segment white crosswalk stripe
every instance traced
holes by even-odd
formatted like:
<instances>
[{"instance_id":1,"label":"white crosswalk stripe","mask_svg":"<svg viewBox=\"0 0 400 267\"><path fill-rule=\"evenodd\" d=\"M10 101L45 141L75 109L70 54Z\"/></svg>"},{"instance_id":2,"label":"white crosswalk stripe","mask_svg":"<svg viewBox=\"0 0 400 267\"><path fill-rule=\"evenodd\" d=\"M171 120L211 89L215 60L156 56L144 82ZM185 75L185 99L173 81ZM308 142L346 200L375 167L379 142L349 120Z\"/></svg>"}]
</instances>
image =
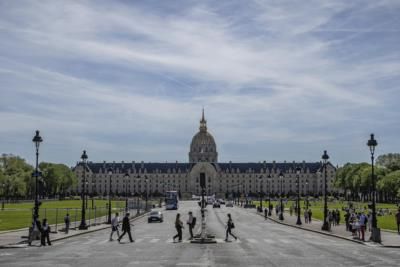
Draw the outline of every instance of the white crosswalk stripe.
<instances>
[{"instance_id":1,"label":"white crosswalk stripe","mask_svg":"<svg viewBox=\"0 0 400 267\"><path fill-rule=\"evenodd\" d=\"M156 243L161 240L159 239L155 239L157 238L150 240L150 243Z\"/></svg>"},{"instance_id":2,"label":"white crosswalk stripe","mask_svg":"<svg viewBox=\"0 0 400 267\"><path fill-rule=\"evenodd\" d=\"M98 242L98 244L104 244L108 242L111 242L109 241L111 240L108 239Z\"/></svg>"},{"instance_id":3,"label":"white crosswalk stripe","mask_svg":"<svg viewBox=\"0 0 400 267\"><path fill-rule=\"evenodd\" d=\"M92 239L94 240L92 240L87 241L81 244L85 245L88 245L96 242L98 240Z\"/></svg>"},{"instance_id":4,"label":"white crosswalk stripe","mask_svg":"<svg viewBox=\"0 0 400 267\"><path fill-rule=\"evenodd\" d=\"M143 241L145 239L140 238L138 239L137 240L136 238L135 243L139 243Z\"/></svg>"},{"instance_id":5,"label":"white crosswalk stripe","mask_svg":"<svg viewBox=\"0 0 400 267\"><path fill-rule=\"evenodd\" d=\"M255 239L248 239L246 240L250 243L257 243L259 242Z\"/></svg>"}]
</instances>

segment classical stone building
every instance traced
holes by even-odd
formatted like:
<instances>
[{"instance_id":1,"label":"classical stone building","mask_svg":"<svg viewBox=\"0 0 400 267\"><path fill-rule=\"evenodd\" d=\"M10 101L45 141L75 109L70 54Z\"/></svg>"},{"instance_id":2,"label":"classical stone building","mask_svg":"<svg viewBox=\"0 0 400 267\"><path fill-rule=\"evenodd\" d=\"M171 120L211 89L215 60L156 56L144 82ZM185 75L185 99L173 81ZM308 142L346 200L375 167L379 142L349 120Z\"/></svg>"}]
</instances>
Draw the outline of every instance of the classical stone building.
<instances>
[{"instance_id":1,"label":"classical stone building","mask_svg":"<svg viewBox=\"0 0 400 267\"><path fill-rule=\"evenodd\" d=\"M199 131L194 136L190 145L189 158L189 163L172 162L168 163L123 162L87 162L86 178L87 192L94 195L109 195L111 179L111 194L116 195L122 195L126 192L129 196L146 194L146 191L150 195L160 195L167 190L178 190L184 198L189 198L194 194L198 196L201 192L199 181L200 173L204 173L206 177L206 190L208 195L215 194L219 197L242 195L240 196L256 195L260 193L264 195L278 195L281 191L285 194L295 194L297 190L297 174L299 178L301 194L320 195L324 192L323 166L321 162L308 163L304 162L280 162L236 163L231 162L219 163L216 143L213 136L208 132L203 110ZM76 188L70 188L73 192L80 193L83 187L83 166L80 162L75 169L79 182ZM327 191L331 191L336 169L332 164L327 163Z\"/></svg>"}]
</instances>

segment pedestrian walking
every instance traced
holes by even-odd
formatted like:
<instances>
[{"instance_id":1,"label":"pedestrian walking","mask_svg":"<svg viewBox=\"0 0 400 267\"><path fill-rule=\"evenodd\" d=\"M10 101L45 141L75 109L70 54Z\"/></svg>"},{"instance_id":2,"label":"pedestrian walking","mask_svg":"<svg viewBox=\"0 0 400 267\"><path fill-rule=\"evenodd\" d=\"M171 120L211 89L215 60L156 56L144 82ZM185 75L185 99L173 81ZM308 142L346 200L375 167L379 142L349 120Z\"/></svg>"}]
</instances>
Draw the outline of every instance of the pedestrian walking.
<instances>
[{"instance_id":1,"label":"pedestrian walking","mask_svg":"<svg viewBox=\"0 0 400 267\"><path fill-rule=\"evenodd\" d=\"M184 228L183 225L182 221L180 219L180 213L177 213L175 223L175 227L177 231L177 233L173 238L174 243L175 241L175 240L178 236L178 242L182 242L182 229Z\"/></svg>"},{"instance_id":2,"label":"pedestrian walking","mask_svg":"<svg viewBox=\"0 0 400 267\"><path fill-rule=\"evenodd\" d=\"M114 218L111 221L111 226L110 241L113 241L113 237L112 239L114 233L117 232L117 237L119 238L120 236L118 226L119 228L119 213L116 213Z\"/></svg>"},{"instance_id":3,"label":"pedestrian walking","mask_svg":"<svg viewBox=\"0 0 400 267\"><path fill-rule=\"evenodd\" d=\"M350 219L350 213L348 209L347 209L345 214L344 216L345 220L346 228L347 231L351 231L350 226L350 221L349 223Z\"/></svg>"},{"instance_id":4,"label":"pedestrian walking","mask_svg":"<svg viewBox=\"0 0 400 267\"><path fill-rule=\"evenodd\" d=\"M372 230L371 231L372 227L372 212L368 212L368 217L367 215L368 220L367 224L368 230L370 233Z\"/></svg>"},{"instance_id":5,"label":"pedestrian walking","mask_svg":"<svg viewBox=\"0 0 400 267\"><path fill-rule=\"evenodd\" d=\"M329 211L328 214L329 230L330 231L332 227L333 218L333 215L331 211Z\"/></svg>"},{"instance_id":6,"label":"pedestrian walking","mask_svg":"<svg viewBox=\"0 0 400 267\"><path fill-rule=\"evenodd\" d=\"M118 241L119 243L123 237L127 232L129 237L130 242L134 242L133 238L132 240L131 230L131 226L129 218L130 213L126 213L125 217L123 219L122 226L122 230L123 232L121 236L119 236Z\"/></svg>"},{"instance_id":7,"label":"pedestrian walking","mask_svg":"<svg viewBox=\"0 0 400 267\"><path fill-rule=\"evenodd\" d=\"M49 238L50 231L50 227L48 223L46 218L44 218L42 223L41 240L41 244L42 246L46 246L46 241L49 246L51 246L50 237Z\"/></svg>"},{"instance_id":8,"label":"pedestrian walking","mask_svg":"<svg viewBox=\"0 0 400 267\"><path fill-rule=\"evenodd\" d=\"M308 222L311 223L312 221L312 212L310 208L308 211Z\"/></svg>"},{"instance_id":9,"label":"pedestrian walking","mask_svg":"<svg viewBox=\"0 0 400 267\"><path fill-rule=\"evenodd\" d=\"M40 221L38 217L34 216L32 223L32 225L30 229L30 232L28 240L28 245L31 246L33 240L36 240L41 239L41 225Z\"/></svg>"},{"instance_id":10,"label":"pedestrian walking","mask_svg":"<svg viewBox=\"0 0 400 267\"><path fill-rule=\"evenodd\" d=\"M304 217L305 223L308 223L308 210L305 209L304 212Z\"/></svg>"},{"instance_id":11,"label":"pedestrian walking","mask_svg":"<svg viewBox=\"0 0 400 267\"><path fill-rule=\"evenodd\" d=\"M227 213L228 219L226 227L226 236L225 241L228 242L228 234L235 238L236 241L237 239L237 237L232 233L232 229L236 228L235 227L234 223L231 217L231 214L229 213L228 214Z\"/></svg>"},{"instance_id":12,"label":"pedestrian walking","mask_svg":"<svg viewBox=\"0 0 400 267\"><path fill-rule=\"evenodd\" d=\"M341 218L340 217L341 215L339 210L337 208L336 211L336 220L337 218L336 223L338 226L340 224L340 220Z\"/></svg>"},{"instance_id":13,"label":"pedestrian walking","mask_svg":"<svg viewBox=\"0 0 400 267\"><path fill-rule=\"evenodd\" d=\"M397 213L395 215L397 225L398 231L399 236L400 234L400 208L399 208Z\"/></svg>"},{"instance_id":14,"label":"pedestrian walking","mask_svg":"<svg viewBox=\"0 0 400 267\"><path fill-rule=\"evenodd\" d=\"M264 216L266 220L268 217L268 210L266 207L264 210Z\"/></svg>"},{"instance_id":15,"label":"pedestrian walking","mask_svg":"<svg viewBox=\"0 0 400 267\"><path fill-rule=\"evenodd\" d=\"M191 211L187 214L189 214L189 217L187 222L189 230L190 237L189 240L192 240L194 236L193 235L193 231L196 221L196 217L194 217L192 211Z\"/></svg>"},{"instance_id":16,"label":"pedestrian walking","mask_svg":"<svg viewBox=\"0 0 400 267\"><path fill-rule=\"evenodd\" d=\"M334 209L332 212L332 225L335 226L336 226L337 218L336 212Z\"/></svg>"},{"instance_id":17,"label":"pedestrian walking","mask_svg":"<svg viewBox=\"0 0 400 267\"><path fill-rule=\"evenodd\" d=\"M360 225L361 239L363 241L365 241L365 234L366 226L368 219L367 217L363 212L360 216L359 221Z\"/></svg>"},{"instance_id":18,"label":"pedestrian walking","mask_svg":"<svg viewBox=\"0 0 400 267\"><path fill-rule=\"evenodd\" d=\"M70 217L68 212L64 218L65 226L65 233L68 234L70 225Z\"/></svg>"},{"instance_id":19,"label":"pedestrian walking","mask_svg":"<svg viewBox=\"0 0 400 267\"><path fill-rule=\"evenodd\" d=\"M294 210L293 205L294 204L292 204L289 209L290 216L294 215L293 214L293 208Z\"/></svg>"}]
</instances>

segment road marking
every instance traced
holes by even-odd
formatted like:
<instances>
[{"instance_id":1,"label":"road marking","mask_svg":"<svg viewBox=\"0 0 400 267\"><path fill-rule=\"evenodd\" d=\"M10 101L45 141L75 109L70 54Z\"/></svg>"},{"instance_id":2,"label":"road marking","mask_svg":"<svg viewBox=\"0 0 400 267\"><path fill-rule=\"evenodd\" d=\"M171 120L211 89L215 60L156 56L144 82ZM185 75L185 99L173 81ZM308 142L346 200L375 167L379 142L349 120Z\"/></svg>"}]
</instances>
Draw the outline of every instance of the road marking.
<instances>
[{"instance_id":1,"label":"road marking","mask_svg":"<svg viewBox=\"0 0 400 267\"><path fill-rule=\"evenodd\" d=\"M264 239L263 241L267 243L272 244L274 243L274 241L270 239Z\"/></svg>"},{"instance_id":2,"label":"road marking","mask_svg":"<svg viewBox=\"0 0 400 267\"><path fill-rule=\"evenodd\" d=\"M174 242L173 239L168 239L167 238L166 243L173 243Z\"/></svg>"},{"instance_id":3,"label":"road marking","mask_svg":"<svg viewBox=\"0 0 400 267\"><path fill-rule=\"evenodd\" d=\"M145 239L139 238L141 239L137 239L136 238L135 243L139 243L143 241Z\"/></svg>"},{"instance_id":4,"label":"road marking","mask_svg":"<svg viewBox=\"0 0 400 267\"><path fill-rule=\"evenodd\" d=\"M291 243L290 240L285 239L281 239L280 241L285 244L287 244Z\"/></svg>"},{"instance_id":5,"label":"road marking","mask_svg":"<svg viewBox=\"0 0 400 267\"><path fill-rule=\"evenodd\" d=\"M159 241L161 239L154 239L150 240L150 243L155 243Z\"/></svg>"},{"instance_id":6,"label":"road marking","mask_svg":"<svg viewBox=\"0 0 400 267\"><path fill-rule=\"evenodd\" d=\"M85 245L88 245L93 243L97 241L94 239L92 240L90 240L81 244Z\"/></svg>"},{"instance_id":7,"label":"road marking","mask_svg":"<svg viewBox=\"0 0 400 267\"><path fill-rule=\"evenodd\" d=\"M248 239L246 240L250 243L257 243L259 242L255 239Z\"/></svg>"},{"instance_id":8,"label":"road marking","mask_svg":"<svg viewBox=\"0 0 400 267\"><path fill-rule=\"evenodd\" d=\"M180 266L210 266L210 264L208 263L204 263L193 262L189 263L178 263L175 265Z\"/></svg>"}]
</instances>

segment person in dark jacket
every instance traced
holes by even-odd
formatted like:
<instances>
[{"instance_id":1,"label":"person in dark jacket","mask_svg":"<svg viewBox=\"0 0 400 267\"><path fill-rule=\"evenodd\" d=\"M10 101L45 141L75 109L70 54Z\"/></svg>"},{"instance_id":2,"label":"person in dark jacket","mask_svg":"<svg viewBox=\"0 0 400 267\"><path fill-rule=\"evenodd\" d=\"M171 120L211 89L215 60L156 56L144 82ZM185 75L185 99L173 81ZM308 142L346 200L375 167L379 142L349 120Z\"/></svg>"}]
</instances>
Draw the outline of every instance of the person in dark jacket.
<instances>
[{"instance_id":1,"label":"person in dark jacket","mask_svg":"<svg viewBox=\"0 0 400 267\"><path fill-rule=\"evenodd\" d=\"M230 231L235 227L230 213L227 214L228 218L226 229L226 237L225 241L228 242L228 234L235 238L236 241L237 239L237 237Z\"/></svg>"},{"instance_id":2,"label":"person in dark jacket","mask_svg":"<svg viewBox=\"0 0 400 267\"><path fill-rule=\"evenodd\" d=\"M134 242L134 241L131 234L131 226L129 218L130 213L126 213L125 217L123 219L122 225L122 229L123 233L121 235L118 239L118 242L120 242L123 236L124 236L127 232L130 240L130 242Z\"/></svg>"},{"instance_id":3,"label":"person in dark jacket","mask_svg":"<svg viewBox=\"0 0 400 267\"><path fill-rule=\"evenodd\" d=\"M183 223L180 219L180 213L177 213L175 223L175 227L177 231L177 233L173 238L174 243L175 241L175 240L178 236L179 240L178 242L182 242L182 230L184 227L183 228Z\"/></svg>"},{"instance_id":4,"label":"person in dark jacket","mask_svg":"<svg viewBox=\"0 0 400 267\"><path fill-rule=\"evenodd\" d=\"M41 244L42 246L46 246L46 239L48 245L51 246L50 238L49 237L50 231L50 227L47 221L47 219L43 219L42 225L41 240Z\"/></svg>"}]
</instances>

